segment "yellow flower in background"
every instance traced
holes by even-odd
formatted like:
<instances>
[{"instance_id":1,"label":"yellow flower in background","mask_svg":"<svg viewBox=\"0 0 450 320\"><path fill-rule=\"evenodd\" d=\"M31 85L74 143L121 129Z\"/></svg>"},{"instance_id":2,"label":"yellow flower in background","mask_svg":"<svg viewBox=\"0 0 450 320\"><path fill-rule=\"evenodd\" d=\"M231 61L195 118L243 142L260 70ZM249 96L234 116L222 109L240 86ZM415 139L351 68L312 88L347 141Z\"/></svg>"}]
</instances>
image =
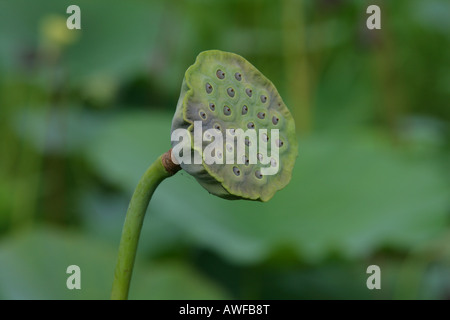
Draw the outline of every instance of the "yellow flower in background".
<instances>
[{"instance_id":1,"label":"yellow flower in background","mask_svg":"<svg viewBox=\"0 0 450 320\"><path fill-rule=\"evenodd\" d=\"M66 17L64 16L51 14L43 17L40 22L40 32L41 40L44 46L45 47L49 47L53 49L60 49L63 47L70 45L74 43L78 40L80 35L80 31L76 30L69 30L66 25Z\"/></svg>"}]
</instances>

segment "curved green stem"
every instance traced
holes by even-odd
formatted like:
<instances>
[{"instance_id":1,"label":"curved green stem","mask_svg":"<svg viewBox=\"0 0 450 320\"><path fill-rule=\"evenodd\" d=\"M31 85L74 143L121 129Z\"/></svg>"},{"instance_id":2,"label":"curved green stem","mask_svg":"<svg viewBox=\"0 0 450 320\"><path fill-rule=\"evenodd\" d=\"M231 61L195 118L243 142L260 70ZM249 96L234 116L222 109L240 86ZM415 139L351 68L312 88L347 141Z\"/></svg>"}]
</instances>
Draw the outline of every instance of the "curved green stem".
<instances>
[{"instance_id":1,"label":"curved green stem","mask_svg":"<svg viewBox=\"0 0 450 320\"><path fill-rule=\"evenodd\" d=\"M112 289L111 299L118 300L125 300L127 299L137 247L142 226L146 211L150 200L156 188L164 179L173 175L176 171L170 170L174 168L167 167L167 161L170 161L170 151L159 157L147 170L139 182L134 192L127 211L122 233Z\"/></svg>"}]
</instances>

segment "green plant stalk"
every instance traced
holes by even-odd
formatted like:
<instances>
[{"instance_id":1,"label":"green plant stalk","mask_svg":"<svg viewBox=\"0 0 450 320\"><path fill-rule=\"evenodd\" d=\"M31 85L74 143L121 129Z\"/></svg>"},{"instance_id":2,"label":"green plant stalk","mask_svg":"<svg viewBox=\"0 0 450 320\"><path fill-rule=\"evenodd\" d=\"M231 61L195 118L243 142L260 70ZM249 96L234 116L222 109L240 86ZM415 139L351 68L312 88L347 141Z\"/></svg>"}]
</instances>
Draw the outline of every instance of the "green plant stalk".
<instances>
[{"instance_id":1,"label":"green plant stalk","mask_svg":"<svg viewBox=\"0 0 450 320\"><path fill-rule=\"evenodd\" d=\"M288 101L293 107L293 115L298 133L307 134L311 131L312 123L311 97L310 94L311 90L309 61L305 44L306 40L304 12L304 6L303 1L285 0L280 2L282 15L282 35L283 53L285 61L286 87L288 95Z\"/></svg>"},{"instance_id":2,"label":"green plant stalk","mask_svg":"<svg viewBox=\"0 0 450 320\"><path fill-rule=\"evenodd\" d=\"M134 192L127 211L122 233L112 289L111 299L116 300L127 300L137 248L142 225L149 202L155 190L163 180L171 176L178 170L170 172L172 168L166 166L165 163L170 157L170 151L159 157L146 171L139 182Z\"/></svg>"}]
</instances>

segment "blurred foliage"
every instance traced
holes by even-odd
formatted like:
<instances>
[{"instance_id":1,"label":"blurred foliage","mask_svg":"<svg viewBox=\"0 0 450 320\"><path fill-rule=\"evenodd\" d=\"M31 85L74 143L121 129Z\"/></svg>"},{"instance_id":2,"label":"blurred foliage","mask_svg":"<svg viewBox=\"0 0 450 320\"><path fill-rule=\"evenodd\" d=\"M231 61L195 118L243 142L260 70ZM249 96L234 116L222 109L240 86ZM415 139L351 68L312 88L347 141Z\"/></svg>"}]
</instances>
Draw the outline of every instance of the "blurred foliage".
<instances>
[{"instance_id":1,"label":"blurred foliage","mask_svg":"<svg viewBox=\"0 0 450 320\"><path fill-rule=\"evenodd\" d=\"M3 242L0 248L0 262L3 270L0 276L3 291L1 298L10 299L109 299L109 291L104 289L110 288L114 270L114 265L110 264L116 257L116 248L98 242L94 239L67 231L62 232L50 229L39 229L32 232L11 236L9 240ZM218 299L226 297L221 290L203 279L182 262L175 260L151 265L137 264L135 276L140 280L136 281L130 299ZM82 284L81 290L70 291L65 287L67 276L65 271L70 264L76 264L81 268Z\"/></svg>"},{"instance_id":2,"label":"blurred foliage","mask_svg":"<svg viewBox=\"0 0 450 320\"><path fill-rule=\"evenodd\" d=\"M267 203L228 201L211 196L183 171L163 183L155 193L142 233L130 298L183 299L260 298L264 299L359 298L367 299L450 298L450 254L448 246L450 200L449 77L450 4L444 0L354 1L346 0L294 1L243 0L217 1L193 0L75 1L81 8L82 30L66 30L66 7L74 2L58 0L0 1L0 299L108 299L124 215L134 187L147 166L170 147L170 125L185 70L202 50L219 49L242 54L274 82L296 119L300 143L300 153L291 183ZM75 263L82 269L82 291L69 291L65 286L66 268ZM365 27L367 5L379 4L382 11L382 30L370 31ZM372 263L382 267L382 291L368 291L366 269Z\"/></svg>"}]
</instances>

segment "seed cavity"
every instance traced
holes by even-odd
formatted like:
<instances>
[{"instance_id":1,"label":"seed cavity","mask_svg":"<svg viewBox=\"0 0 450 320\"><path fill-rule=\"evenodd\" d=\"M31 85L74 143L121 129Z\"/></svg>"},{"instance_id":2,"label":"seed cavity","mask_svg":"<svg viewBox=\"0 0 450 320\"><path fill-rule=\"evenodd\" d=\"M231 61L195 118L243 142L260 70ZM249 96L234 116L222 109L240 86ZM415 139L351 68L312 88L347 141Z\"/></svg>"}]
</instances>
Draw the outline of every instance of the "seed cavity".
<instances>
[{"instance_id":1,"label":"seed cavity","mask_svg":"<svg viewBox=\"0 0 450 320\"><path fill-rule=\"evenodd\" d=\"M234 166L233 169L233 171L236 176L240 176L240 172L241 173L238 167Z\"/></svg>"},{"instance_id":2,"label":"seed cavity","mask_svg":"<svg viewBox=\"0 0 450 320\"><path fill-rule=\"evenodd\" d=\"M224 79L225 77L225 73L223 71L219 69L218 71L217 69L216 76L220 79Z\"/></svg>"},{"instance_id":3,"label":"seed cavity","mask_svg":"<svg viewBox=\"0 0 450 320\"><path fill-rule=\"evenodd\" d=\"M249 161L248 157L244 155L243 158L243 162L247 167L249 165Z\"/></svg>"},{"instance_id":4,"label":"seed cavity","mask_svg":"<svg viewBox=\"0 0 450 320\"><path fill-rule=\"evenodd\" d=\"M246 94L250 97L252 96L252 89L247 88L246 90Z\"/></svg>"},{"instance_id":5,"label":"seed cavity","mask_svg":"<svg viewBox=\"0 0 450 320\"><path fill-rule=\"evenodd\" d=\"M268 142L269 138L267 134L265 133L263 133L262 136L262 138L264 142Z\"/></svg>"},{"instance_id":6,"label":"seed cavity","mask_svg":"<svg viewBox=\"0 0 450 320\"><path fill-rule=\"evenodd\" d=\"M251 142L247 136L245 139L245 142L246 146L251 146Z\"/></svg>"},{"instance_id":7,"label":"seed cavity","mask_svg":"<svg viewBox=\"0 0 450 320\"><path fill-rule=\"evenodd\" d=\"M247 125L248 128L250 129L254 129L255 127L254 123L253 122L249 122Z\"/></svg>"},{"instance_id":8,"label":"seed cavity","mask_svg":"<svg viewBox=\"0 0 450 320\"><path fill-rule=\"evenodd\" d=\"M263 112L259 112L257 115L258 118L260 119L264 119L265 117L265 113Z\"/></svg>"},{"instance_id":9,"label":"seed cavity","mask_svg":"<svg viewBox=\"0 0 450 320\"><path fill-rule=\"evenodd\" d=\"M258 153L257 156L259 161L262 162L263 160L263 155L260 153Z\"/></svg>"},{"instance_id":10,"label":"seed cavity","mask_svg":"<svg viewBox=\"0 0 450 320\"><path fill-rule=\"evenodd\" d=\"M211 84L210 83L206 83L206 91L209 95L213 90L213 88Z\"/></svg>"},{"instance_id":11,"label":"seed cavity","mask_svg":"<svg viewBox=\"0 0 450 320\"><path fill-rule=\"evenodd\" d=\"M228 115L227 116L231 115L231 111L230 107L229 107L225 105L224 108L224 115Z\"/></svg>"},{"instance_id":12,"label":"seed cavity","mask_svg":"<svg viewBox=\"0 0 450 320\"><path fill-rule=\"evenodd\" d=\"M279 121L279 118L275 116L273 116L272 119L272 123L275 125L277 125Z\"/></svg>"},{"instance_id":13,"label":"seed cavity","mask_svg":"<svg viewBox=\"0 0 450 320\"><path fill-rule=\"evenodd\" d=\"M215 104L214 103L210 103L209 106L209 107L211 111L215 111Z\"/></svg>"},{"instance_id":14,"label":"seed cavity","mask_svg":"<svg viewBox=\"0 0 450 320\"><path fill-rule=\"evenodd\" d=\"M219 124L215 124L214 127L216 130L220 131L221 130L221 126Z\"/></svg>"},{"instance_id":15,"label":"seed cavity","mask_svg":"<svg viewBox=\"0 0 450 320\"><path fill-rule=\"evenodd\" d=\"M200 117L205 120L207 117L206 113L204 111L200 110L199 113Z\"/></svg>"},{"instance_id":16,"label":"seed cavity","mask_svg":"<svg viewBox=\"0 0 450 320\"><path fill-rule=\"evenodd\" d=\"M228 129L230 134L233 135L235 135L235 129L233 128L229 128L231 129Z\"/></svg>"},{"instance_id":17,"label":"seed cavity","mask_svg":"<svg viewBox=\"0 0 450 320\"><path fill-rule=\"evenodd\" d=\"M260 170L256 170L255 173L256 178L261 179L262 179L263 175L261 174Z\"/></svg>"},{"instance_id":18,"label":"seed cavity","mask_svg":"<svg viewBox=\"0 0 450 320\"><path fill-rule=\"evenodd\" d=\"M245 105L243 105L242 110L242 115L244 115L248 113L248 107Z\"/></svg>"},{"instance_id":19,"label":"seed cavity","mask_svg":"<svg viewBox=\"0 0 450 320\"><path fill-rule=\"evenodd\" d=\"M264 103L267 102L267 96L263 95L261 95L260 99L262 100L260 101Z\"/></svg>"},{"instance_id":20,"label":"seed cavity","mask_svg":"<svg viewBox=\"0 0 450 320\"><path fill-rule=\"evenodd\" d=\"M276 145L279 147L282 147L284 144L282 140L277 139L276 141Z\"/></svg>"},{"instance_id":21,"label":"seed cavity","mask_svg":"<svg viewBox=\"0 0 450 320\"><path fill-rule=\"evenodd\" d=\"M227 89L227 92L230 97L234 97L235 96L235 92L233 88L231 88L231 87Z\"/></svg>"},{"instance_id":22,"label":"seed cavity","mask_svg":"<svg viewBox=\"0 0 450 320\"><path fill-rule=\"evenodd\" d=\"M241 73L237 72L236 71L235 76L236 80L241 81L242 77Z\"/></svg>"}]
</instances>

